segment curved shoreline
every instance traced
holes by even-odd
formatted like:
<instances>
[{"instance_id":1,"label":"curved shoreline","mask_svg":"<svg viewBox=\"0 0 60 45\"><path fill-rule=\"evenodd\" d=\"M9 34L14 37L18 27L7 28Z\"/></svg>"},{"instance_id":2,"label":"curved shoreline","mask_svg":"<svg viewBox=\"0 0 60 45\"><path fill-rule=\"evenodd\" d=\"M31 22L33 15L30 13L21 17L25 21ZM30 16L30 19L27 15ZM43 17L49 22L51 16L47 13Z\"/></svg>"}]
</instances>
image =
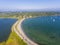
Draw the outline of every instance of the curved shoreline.
<instances>
[{"instance_id":1,"label":"curved shoreline","mask_svg":"<svg viewBox=\"0 0 60 45\"><path fill-rule=\"evenodd\" d=\"M22 40L28 44L26 45L38 45L38 44L28 38L25 34L21 27L21 23L26 19L24 18L22 19L17 21L13 26L14 30L21 39L24 39Z\"/></svg>"}]
</instances>

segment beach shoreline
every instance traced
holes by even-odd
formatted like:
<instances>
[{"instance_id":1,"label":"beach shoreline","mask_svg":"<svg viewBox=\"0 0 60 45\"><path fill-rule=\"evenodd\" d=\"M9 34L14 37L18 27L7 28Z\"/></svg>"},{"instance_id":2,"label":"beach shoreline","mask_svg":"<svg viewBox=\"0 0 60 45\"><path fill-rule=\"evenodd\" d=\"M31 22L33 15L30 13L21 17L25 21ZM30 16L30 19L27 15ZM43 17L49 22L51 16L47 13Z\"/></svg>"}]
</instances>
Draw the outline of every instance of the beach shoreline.
<instances>
[{"instance_id":1,"label":"beach shoreline","mask_svg":"<svg viewBox=\"0 0 60 45\"><path fill-rule=\"evenodd\" d=\"M23 19L19 20L13 25L14 29L14 30L17 34L23 41L27 43L27 45L38 45L38 44L28 38L22 29L21 24L25 19L24 17Z\"/></svg>"}]
</instances>

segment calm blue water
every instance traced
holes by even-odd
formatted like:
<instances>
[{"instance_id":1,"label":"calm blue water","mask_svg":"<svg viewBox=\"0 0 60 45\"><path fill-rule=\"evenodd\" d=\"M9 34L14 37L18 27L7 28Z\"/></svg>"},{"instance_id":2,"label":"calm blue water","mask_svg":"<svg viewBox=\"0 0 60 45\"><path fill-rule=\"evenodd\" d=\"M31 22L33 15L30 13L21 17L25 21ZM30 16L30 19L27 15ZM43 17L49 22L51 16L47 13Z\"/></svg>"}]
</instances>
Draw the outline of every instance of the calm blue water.
<instances>
[{"instance_id":1,"label":"calm blue water","mask_svg":"<svg viewBox=\"0 0 60 45\"><path fill-rule=\"evenodd\" d=\"M60 16L44 16L42 17L32 18L26 19L23 21L21 27L22 25L23 30L28 37L32 40L39 44L44 45L60 45Z\"/></svg>"},{"instance_id":2,"label":"calm blue water","mask_svg":"<svg viewBox=\"0 0 60 45\"><path fill-rule=\"evenodd\" d=\"M5 41L7 40L11 32L11 28L13 24L17 21L17 19L13 19L5 18L6 19L0 18L0 42Z\"/></svg>"}]
</instances>

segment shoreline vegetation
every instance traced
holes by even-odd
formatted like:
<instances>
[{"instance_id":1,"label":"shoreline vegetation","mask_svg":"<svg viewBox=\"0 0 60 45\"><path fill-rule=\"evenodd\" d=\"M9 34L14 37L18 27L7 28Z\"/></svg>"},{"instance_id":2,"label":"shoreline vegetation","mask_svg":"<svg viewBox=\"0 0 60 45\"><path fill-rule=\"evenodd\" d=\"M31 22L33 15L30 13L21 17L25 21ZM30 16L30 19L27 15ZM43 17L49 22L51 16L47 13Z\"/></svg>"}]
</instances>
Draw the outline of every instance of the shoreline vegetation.
<instances>
[{"instance_id":1,"label":"shoreline vegetation","mask_svg":"<svg viewBox=\"0 0 60 45\"><path fill-rule=\"evenodd\" d=\"M58 11L49 11L51 12L47 11L42 11L38 12L39 11L35 12L0 12L0 18L16 18L14 19L24 18L25 17L26 18L32 16L33 17L46 16L59 16L60 14L60 12Z\"/></svg>"}]
</instances>

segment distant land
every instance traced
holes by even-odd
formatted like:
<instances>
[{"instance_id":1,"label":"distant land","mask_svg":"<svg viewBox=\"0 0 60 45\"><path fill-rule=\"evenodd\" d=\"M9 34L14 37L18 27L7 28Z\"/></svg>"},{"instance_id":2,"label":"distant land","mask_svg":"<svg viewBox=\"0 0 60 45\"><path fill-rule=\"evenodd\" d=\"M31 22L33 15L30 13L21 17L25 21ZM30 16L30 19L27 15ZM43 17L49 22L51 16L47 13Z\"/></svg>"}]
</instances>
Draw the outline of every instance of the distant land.
<instances>
[{"instance_id":1,"label":"distant land","mask_svg":"<svg viewBox=\"0 0 60 45\"><path fill-rule=\"evenodd\" d=\"M52 9L47 8L45 9L0 9L0 12L42 12L40 11L47 12L53 11L56 12L60 12L60 8L50 8Z\"/></svg>"}]
</instances>

